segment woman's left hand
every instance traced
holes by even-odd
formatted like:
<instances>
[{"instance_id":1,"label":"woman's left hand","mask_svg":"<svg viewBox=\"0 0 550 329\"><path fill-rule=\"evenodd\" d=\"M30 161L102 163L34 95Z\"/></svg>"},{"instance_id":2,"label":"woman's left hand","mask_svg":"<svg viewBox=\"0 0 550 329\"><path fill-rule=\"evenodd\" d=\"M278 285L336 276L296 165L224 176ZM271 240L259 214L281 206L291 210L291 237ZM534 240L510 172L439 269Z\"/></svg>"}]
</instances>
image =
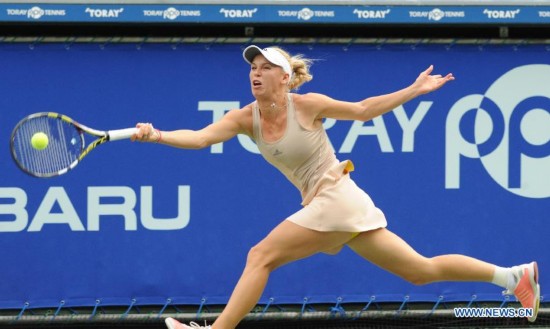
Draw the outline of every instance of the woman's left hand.
<instances>
[{"instance_id":1,"label":"woman's left hand","mask_svg":"<svg viewBox=\"0 0 550 329\"><path fill-rule=\"evenodd\" d=\"M454 80L454 77L452 73L447 74L446 76L438 75L430 75L434 69L433 65L431 65L419 75L414 84L418 89L418 94L420 95L428 93L436 90L440 88L449 81Z\"/></svg>"}]
</instances>

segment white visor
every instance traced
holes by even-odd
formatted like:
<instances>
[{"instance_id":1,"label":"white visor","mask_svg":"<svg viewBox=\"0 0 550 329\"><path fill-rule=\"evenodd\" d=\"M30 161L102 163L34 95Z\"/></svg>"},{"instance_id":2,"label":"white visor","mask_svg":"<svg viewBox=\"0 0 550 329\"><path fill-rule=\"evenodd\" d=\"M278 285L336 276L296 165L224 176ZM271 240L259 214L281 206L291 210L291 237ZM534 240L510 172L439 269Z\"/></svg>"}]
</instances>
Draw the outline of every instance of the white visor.
<instances>
[{"instance_id":1,"label":"white visor","mask_svg":"<svg viewBox=\"0 0 550 329\"><path fill-rule=\"evenodd\" d=\"M285 73L289 74L290 77L292 77L292 70L289 62L282 53L277 50L273 48L266 48L262 49L254 45L247 47L243 52L243 56L246 62L252 64L253 59L259 54L261 54L271 63L282 68Z\"/></svg>"}]
</instances>

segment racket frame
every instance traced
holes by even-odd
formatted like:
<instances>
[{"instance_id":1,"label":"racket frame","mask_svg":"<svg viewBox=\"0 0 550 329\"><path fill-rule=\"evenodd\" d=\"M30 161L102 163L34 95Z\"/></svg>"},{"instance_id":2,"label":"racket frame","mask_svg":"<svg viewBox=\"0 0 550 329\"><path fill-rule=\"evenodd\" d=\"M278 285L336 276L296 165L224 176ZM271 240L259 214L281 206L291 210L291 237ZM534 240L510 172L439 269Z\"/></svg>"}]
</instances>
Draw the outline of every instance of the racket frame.
<instances>
[{"instance_id":1,"label":"racket frame","mask_svg":"<svg viewBox=\"0 0 550 329\"><path fill-rule=\"evenodd\" d=\"M82 124L63 114L52 112L39 112L27 116L20 121L13 130L10 139L10 152L17 166L24 172L32 176L42 178L48 178L65 174L70 170L74 169L79 162L96 147L106 142L130 138L134 134L138 131L138 128L128 128L115 130L105 131L94 129ZM46 173L37 173L29 170L22 165L20 163L14 151L14 141L15 135L19 127L27 121L39 117L46 117L61 120L75 127L81 139L81 151L78 157L67 167L56 172ZM83 132L98 138L86 146Z\"/></svg>"}]
</instances>

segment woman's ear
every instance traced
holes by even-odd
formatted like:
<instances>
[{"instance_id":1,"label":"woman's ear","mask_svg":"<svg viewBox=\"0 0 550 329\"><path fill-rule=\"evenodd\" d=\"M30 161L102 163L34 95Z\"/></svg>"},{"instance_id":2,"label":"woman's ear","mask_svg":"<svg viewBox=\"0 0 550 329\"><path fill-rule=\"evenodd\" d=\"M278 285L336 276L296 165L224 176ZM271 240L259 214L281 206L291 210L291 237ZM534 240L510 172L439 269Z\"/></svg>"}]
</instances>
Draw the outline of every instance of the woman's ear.
<instances>
[{"instance_id":1,"label":"woman's ear","mask_svg":"<svg viewBox=\"0 0 550 329\"><path fill-rule=\"evenodd\" d=\"M283 79L283 81L282 82L286 85L288 85L290 81L290 75L287 73L285 73Z\"/></svg>"}]
</instances>

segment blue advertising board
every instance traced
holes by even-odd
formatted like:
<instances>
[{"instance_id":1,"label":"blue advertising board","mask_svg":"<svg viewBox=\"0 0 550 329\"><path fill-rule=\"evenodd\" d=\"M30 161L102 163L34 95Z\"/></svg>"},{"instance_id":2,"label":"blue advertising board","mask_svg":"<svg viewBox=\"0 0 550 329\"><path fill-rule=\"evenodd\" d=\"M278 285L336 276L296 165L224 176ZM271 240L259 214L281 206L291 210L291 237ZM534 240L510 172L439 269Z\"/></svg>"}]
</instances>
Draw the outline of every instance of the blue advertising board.
<instances>
[{"instance_id":1,"label":"blue advertising board","mask_svg":"<svg viewBox=\"0 0 550 329\"><path fill-rule=\"evenodd\" d=\"M280 5L250 4L246 5L210 4L83 4L18 3L0 4L0 21L9 22L75 22L98 23L103 22L140 23L261 23L330 24L502 24L510 25L519 24L548 24L550 20L550 6L518 5L497 6L493 5L398 5L306 5L298 5L284 4Z\"/></svg>"},{"instance_id":2,"label":"blue advertising board","mask_svg":"<svg viewBox=\"0 0 550 329\"><path fill-rule=\"evenodd\" d=\"M138 122L151 122L161 130L198 129L219 119L228 109L239 108L253 101L248 80L249 66L242 60L242 45L228 44L201 45L135 44L36 44L4 44L0 45L0 114L0 247L3 253L0 275L0 308L49 307L64 301L64 306L123 305L166 304L226 303L246 261L247 252L287 216L300 209L300 195L283 176L261 158L253 142L245 135L201 150L182 150L160 145L119 141L100 146L69 174L51 179L35 179L18 170L9 155L9 135L19 120L30 113L46 111L60 112L94 128L108 130L134 126ZM407 86L432 63L439 74L453 73L457 79L436 92L419 97L368 123L328 120L324 123L339 160L352 159L357 169L351 176L386 214L390 228L426 257L449 253L466 254L504 267L537 260L541 269L542 296L550 283L544 269L550 268L546 237L550 225L550 58L548 48L537 46L418 45L353 46L321 45L283 45L288 50L316 60L312 68L313 79L298 92L320 92L340 100L357 101ZM445 301L502 300L501 289L488 283L438 283L417 287L366 262L346 248L338 256L318 255L293 263L274 272L260 302L289 303L353 302L380 301L437 301L441 296Z\"/></svg>"}]
</instances>

